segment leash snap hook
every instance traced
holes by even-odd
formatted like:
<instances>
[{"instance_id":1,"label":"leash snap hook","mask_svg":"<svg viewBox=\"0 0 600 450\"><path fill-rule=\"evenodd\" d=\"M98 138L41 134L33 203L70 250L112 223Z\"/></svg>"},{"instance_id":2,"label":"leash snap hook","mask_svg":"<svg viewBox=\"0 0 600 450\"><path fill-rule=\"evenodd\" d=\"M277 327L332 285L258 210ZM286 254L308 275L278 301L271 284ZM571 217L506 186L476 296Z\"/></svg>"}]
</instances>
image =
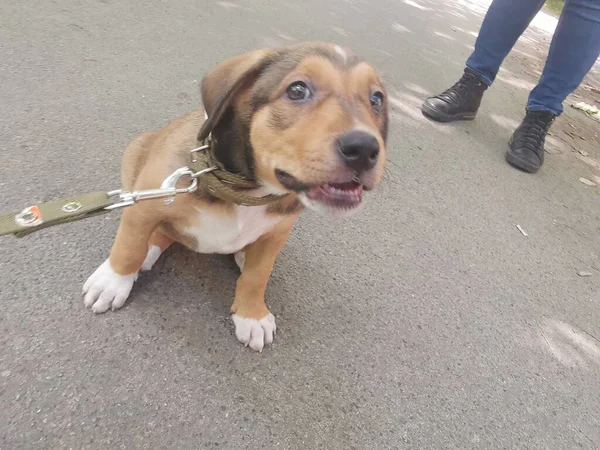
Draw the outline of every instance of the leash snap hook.
<instances>
[{"instance_id":1,"label":"leash snap hook","mask_svg":"<svg viewBox=\"0 0 600 450\"><path fill-rule=\"evenodd\" d=\"M159 189L151 189L128 192L124 192L120 190L111 191L107 193L108 196L115 199L116 202L104 209L110 210L118 208L130 206L140 201L160 198L164 198L164 204L169 205L173 202L176 194L191 193L197 189L198 182L193 171L187 167L181 167L175 171L164 180ZM176 187L179 180L185 176L189 176L191 180L187 187L181 188Z\"/></svg>"},{"instance_id":2,"label":"leash snap hook","mask_svg":"<svg viewBox=\"0 0 600 450\"><path fill-rule=\"evenodd\" d=\"M164 191L166 197L163 204L168 205L174 201L176 194L194 192L197 188L198 181L193 171L186 167L181 167L171 174L163 181L159 190ZM176 188L177 184L180 178L185 176L189 176L191 180L190 184L185 188Z\"/></svg>"}]
</instances>

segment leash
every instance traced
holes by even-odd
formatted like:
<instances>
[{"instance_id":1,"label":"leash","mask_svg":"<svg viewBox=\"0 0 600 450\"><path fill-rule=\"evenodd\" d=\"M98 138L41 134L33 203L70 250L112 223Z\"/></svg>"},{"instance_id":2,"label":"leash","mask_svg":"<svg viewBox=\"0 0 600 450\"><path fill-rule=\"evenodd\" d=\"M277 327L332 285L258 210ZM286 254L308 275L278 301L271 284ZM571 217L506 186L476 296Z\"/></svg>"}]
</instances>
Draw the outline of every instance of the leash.
<instances>
[{"instance_id":1,"label":"leash","mask_svg":"<svg viewBox=\"0 0 600 450\"><path fill-rule=\"evenodd\" d=\"M131 191L116 190L108 192L94 192L55 200L30 206L19 212L0 214L0 236L11 235L22 237L44 228L97 216L117 209L131 206L141 201L163 198L165 206L171 204L177 195L198 192L229 202L245 206L258 206L270 204L284 197L272 194L261 197L255 197L249 193L261 187L258 182L225 170L213 155L213 147L216 142L209 131L207 137L199 141L200 145L190 151L191 158L189 165L176 170L164 180L158 189ZM177 188L177 183L186 176L191 180L187 187ZM201 133L206 133L203 127Z\"/></svg>"}]
</instances>

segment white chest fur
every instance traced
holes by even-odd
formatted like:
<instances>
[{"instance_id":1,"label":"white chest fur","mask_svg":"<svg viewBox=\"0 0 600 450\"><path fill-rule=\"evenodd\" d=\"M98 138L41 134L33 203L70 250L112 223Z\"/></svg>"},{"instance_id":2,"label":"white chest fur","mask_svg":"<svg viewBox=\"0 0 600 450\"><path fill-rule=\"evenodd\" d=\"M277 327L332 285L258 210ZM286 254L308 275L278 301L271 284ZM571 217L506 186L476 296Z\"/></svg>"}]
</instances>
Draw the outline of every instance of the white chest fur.
<instances>
[{"instance_id":1,"label":"white chest fur","mask_svg":"<svg viewBox=\"0 0 600 450\"><path fill-rule=\"evenodd\" d=\"M200 217L198 225L184 229L186 234L194 237L197 241L196 251L203 253L232 254L241 250L246 246L254 242L264 234L270 231L282 220L280 216L266 214L266 206L255 206L251 207L235 206L233 213L228 215L212 214L208 211L199 210Z\"/></svg>"}]
</instances>

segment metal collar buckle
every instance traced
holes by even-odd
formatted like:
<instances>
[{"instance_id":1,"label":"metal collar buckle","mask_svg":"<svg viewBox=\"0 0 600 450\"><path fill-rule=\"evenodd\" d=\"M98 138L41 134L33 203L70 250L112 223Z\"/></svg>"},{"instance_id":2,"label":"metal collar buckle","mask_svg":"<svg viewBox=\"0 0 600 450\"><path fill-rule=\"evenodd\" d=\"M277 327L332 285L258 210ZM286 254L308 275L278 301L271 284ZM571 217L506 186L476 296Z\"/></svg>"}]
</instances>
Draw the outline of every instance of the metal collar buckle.
<instances>
[{"instance_id":1,"label":"metal collar buckle","mask_svg":"<svg viewBox=\"0 0 600 450\"><path fill-rule=\"evenodd\" d=\"M195 159L194 158L195 153L208 150L210 148L210 144L208 143L204 143L204 144L198 147L191 150L190 149L190 153L194 156L192 156L192 162L194 163L198 161Z\"/></svg>"}]
</instances>

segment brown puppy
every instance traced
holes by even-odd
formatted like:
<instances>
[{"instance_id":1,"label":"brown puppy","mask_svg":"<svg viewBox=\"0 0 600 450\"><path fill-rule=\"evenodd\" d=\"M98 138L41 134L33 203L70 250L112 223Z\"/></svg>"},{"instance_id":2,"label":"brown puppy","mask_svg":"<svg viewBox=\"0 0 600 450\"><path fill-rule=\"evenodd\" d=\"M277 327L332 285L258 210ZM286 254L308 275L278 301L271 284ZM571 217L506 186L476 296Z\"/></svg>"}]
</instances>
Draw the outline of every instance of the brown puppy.
<instances>
[{"instance_id":1,"label":"brown puppy","mask_svg":"<svg viewBox=\"0 0 600 450\"><path fill-rule=\"evenodd\" d=\"M265 303L265 291L276 258L286 242L297 217L305 207L332 216L348 215L356 211L362 203L363 190L373 189L381 181L384 169L387 128L387 100L382 82L373 68L346 49L328 43L306 43L281 49L257 51L234 57L221 63L201 81L204 108L177 119L159 131L142 134L129 145L123 157L122 180L124 189L154 189L176 169L189 163L190 150L196 146L196 138L207 117L215 142L213 157L227 170L258 181L261 186L253 195L289 194L270 205L248 207L222 201L201 193L180 194L168 207L160 200L141 202L124 210L119 229L108 259L92 274L84 285L85 305L97 313L123 306L140 270L149 270L164 250L175 241L201 253L234 254L241 271L231 309L238 339L258 352L274 339L275 321Z\"/></svg>"}]
</instances>

